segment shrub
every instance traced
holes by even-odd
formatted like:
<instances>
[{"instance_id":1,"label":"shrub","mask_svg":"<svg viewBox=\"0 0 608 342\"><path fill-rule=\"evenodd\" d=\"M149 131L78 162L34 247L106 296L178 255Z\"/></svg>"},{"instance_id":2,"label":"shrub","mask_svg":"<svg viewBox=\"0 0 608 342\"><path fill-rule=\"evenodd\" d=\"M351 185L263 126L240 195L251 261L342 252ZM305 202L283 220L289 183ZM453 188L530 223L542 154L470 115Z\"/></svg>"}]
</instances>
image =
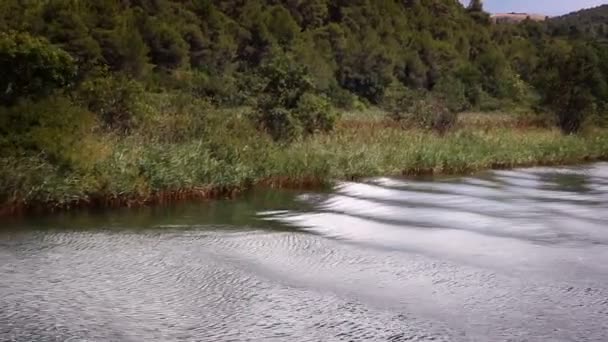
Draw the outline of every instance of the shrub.
<instances>
[{"instance_id":1,"label":"shrub","mask_svg":"<svg viewBox=\"0 0 608 342\"><path fill-rule=\"evenodd\" d=\"M140 107L141 101L144 91L142 86L137 82L125 76L115 75L107 75L86 80L81 86L78 92L78 97L82 104L99 117L100 121L104 128L124 133L128 132L137 125L142 115Z\"/></svg>"},{"instance_id":2,"label":"shrub","mask_svg":"<svg viewBox=\"0 0 608 342\"><path fill-rule=\"evenodd\" d=\"M330 103L326 97L314 95L310 93L305 93L299 100L295 111L296 117L303 127L304 133L308 134L312 134L316 132L327 132L333 129L338 116L337 112L334 111Z\"/></svg>"},{"instance_id":3,"label":"shrub","mask_svg":"<svg viewBox=\"0 0 608 342\"><path fill-rule=\"evenodd\" d=\"M193 72L190 81L191 92L198 97L206 99L212 103L221 106L238 106L244 104L247 100L247 95L239 90L239 86L235 77L228 75L210 75L200 72Z\"/></svg>"},{"instance_id":4,"label":"shrub","mask_svg":"<svg viewBox=\"0 0 608 342\"><path fill-rule=\"evenodd\" d=\"M262 67L263 75L267 82L260 96L255 109L251 116L255 124L268 133L276 140L292 140L304 134L312 134L318 131L328 131L333 129L337 116L332 109L328 99L314 94L314 88L306 69L294 63L285 56L273 59Z\"/></svg>"},{"instance_id":5,"label":"shrub","mask_svg":"<svg viewBox=\"0 0 608 342\"><path fill-rule=\"evenodd\" d=\"M327 93L328 96L335 107L348 110L352 110L355 106L357 101L357 97L353 94L347 90L341 87L337 83L329 86Z\"/></svg>"},{"instance_id":6,"label":"shrub","mask_svg":"<svg viewBox=\"0 0 608 342\"><path fill-rule=\"evenodd\" d=\"M406 127L414 127L427 130L433 130L441 134L443 134L456 125L457 119L457 114L446 103L443 97L437 95L432 93L427 93L407 91L402 91L392 95L388 94L385 100L385 109L389 111L389 115L392 119L401 123Z\"/></svg>"},{"instance_id":7,"label":"shrub","mask_svg":"<svg viewBox=\"0 0 608 342\"><path fill-rule=\"evenodd\" d=\"M464 83L453 77L449 76L441 78L435 86L433 90L437 97L442 98L449 110L453 112L461 112L470 109L470 102L468 101Z\"/></svg>"},{"instance_id":8,"label":"shrub","mask_svg":"<svg viewBox=\"0 0 608 342\"><path fill-rule=\"evenodd\" d=\"M515 115L517 121L517 125L523 127L530 127L545 128L554 127L556 122L553 115L542 108L535 106L531 108L515 108L511 110Z\"/></svg>"},{"instance_id":9,"label":"shrub","mask_svg":"<svg viewBox=\"0 0 608 342\"><path fill-rule=\"evenodd\" d=\"M297 105L302 95L314 89L313 83L305 67L298 65L285 56L280 56L271 60L261 67L261 75L265 78L266 83L262 90L258 105L261 110L281 107L287 109L294 109Z\"/></svg>"},{"instance_id":10,"label":"shrub","mask_svg":"<svg viewBox=\"0 0 608 342\"><path fill-rule=\"evenodd\" d=\"M401 83L393 82L393 83L384 94L381 106L384 110L388 112L389 117L396 121L401 121L405 119L413 105L416 98L424 95L424 91L420 90L411 90L402 85Z\"/></svg>"},{"instance_id":11,"label":"shrub","mask_svg":"<svg viewBox=\"0 0 608 342\"><path fill-rule=\"evenodd\" d=\"M94 124L94 116L86 110L75 105L65 97L57 96L52 96L40 101L24 100L9 108L0 107L0 150L3 155L13 155L28 152L41 153L51 160L60 164L68 165L78 160L88 160L87 152L83 145Z\"/></svg>"},{"instance_id":12,"label":"shrub","mask_svg":"<svg viewBox=\"0 0 608 342\"><path fill-rule=\"evenodd\" d=\"M76 75L75 63L68 53L53 45L43 38L34 37L26 33L0 33L0 102L7 104L15 103L20 97L43 97L49 95L56 89L68 86Z\"/></svg>"},{"instance_id":13,"label":"shrub","mask_svg":"<svg viewBox=\"0 0 608 342\"><path fill-rule=\"evenodd\" d=\"M563 133L568 134L577 133L587 119L596 111L598 100L594 94L598 93L598 89L605 87L603 80L597 76L600 74L599 68L600 62L597 55L592 48L585 44L577 44L566 53L559 56L555 62L552 70L548 71L544 78L542 91L543 103L555 113L558 124Z\"/></svg>"},{"instance_id":14,"label":"shrub","mask_svg":"<svg viewBox=\"0 0 608 342\"><path fill-rule=\"evenodd\" d=\"M259 127L265 131L276 141L290 141L302 135L303 130L302 126L298 119L294 116L293 112L287 109L279 107L275 107L261 111L253 112L254 119L258 127Z\"/></svg>"},{"instance_id":15,"label":"shrub","mask_svg":"<svg viewBox=\"0 0 608 342\"><path fill-rule=\"evenodd\" d=\"M212 112L212 106L204 99L197 98L186 93L176 92L166 92L162 93L145 93L142 102L145 104L138 108L141 112L136 132L138 135L157 142L172 143L177 143L193 139L197 139L204 135L208 124L207 120L208 114ZM217 122L216 128L222 124L222 122Z\"/></svg>"},{"instance_id":16,"label":"shrub","mask_svg":"<svg viewBox=\"0 0 608 342\"><path fill-rule=\"evenodd\" d=\"M151 60L158 68L172 70L177 69L183 65L187 60L188 56L188 45L175 28L168 24L160 21L153 17L145 23L143 36L146 42L149 47Z\"/></svg>"},{"instance_id":17,"label":"shrub","mask_svg":"<svg viewBox=\"0 0 608 342\"><path fill-rule=\"evenodd\" d=\"M415 100L407 119L409 123L419 128L429 130L433 130L441 134L446 132L453 127L454 127L457 121L457 114L449 108L443 99L430 95L423 98Z\"/></svg>"}]
</instances>

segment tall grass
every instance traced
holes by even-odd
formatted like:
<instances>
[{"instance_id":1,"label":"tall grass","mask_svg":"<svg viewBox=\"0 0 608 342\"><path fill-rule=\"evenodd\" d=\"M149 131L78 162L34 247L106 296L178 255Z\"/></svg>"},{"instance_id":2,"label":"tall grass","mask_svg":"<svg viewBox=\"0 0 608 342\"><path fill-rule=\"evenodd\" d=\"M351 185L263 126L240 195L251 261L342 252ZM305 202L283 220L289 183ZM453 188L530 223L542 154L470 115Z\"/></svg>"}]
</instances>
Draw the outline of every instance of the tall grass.
<instances>
[{"instance_id":1,"label":"tall grass","mask_svg":"<svg viewBox=\"0 0 608 342\"><path fill-rule=\"evenodd\" d=\"M576 163L608 158L608 131L598 130L575 136L564 136L556 130L497 128L492 129L462 128L442 136L423 131L405 130L389 125L341 123L333 133L316 135L287 145L275 144L268 137L249 129L244 119L232 118L220 129L207 130L204 135L177 142L150 139L144 136L135 134L125 137L106 137L98 160L88 167L76 168L64 168L52 165L42 156L0 158L0 214L35 208L62 209L87 205L132 205L173 200L190 197L209 197L228 194L257 184L272 186L306 186L329 182L339 179L355 179L364 176L467 173L490 168Z\"/></svg>"}]
</instances>

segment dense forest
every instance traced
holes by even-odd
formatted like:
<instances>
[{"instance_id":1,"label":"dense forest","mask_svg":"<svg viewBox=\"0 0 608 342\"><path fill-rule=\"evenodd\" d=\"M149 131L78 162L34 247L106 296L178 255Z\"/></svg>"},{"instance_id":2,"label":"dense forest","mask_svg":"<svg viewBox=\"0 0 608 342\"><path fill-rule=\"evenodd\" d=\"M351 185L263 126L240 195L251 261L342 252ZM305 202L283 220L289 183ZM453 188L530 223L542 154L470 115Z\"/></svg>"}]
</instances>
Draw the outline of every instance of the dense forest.
<instances>
[{"instance_id":1,"label":"dense forest","mask_svg":"<svg viewBox=\"0 0 608 342\"><path fill-rule=\"evenodd\" d=\"M228 161L239 153L222 148L238 135L257 136L247 144L268 138L282 145L334 129L340 113L372 107L382 108L391 119L445 132L453 125L457 112L505 110L522 111L549 121L568 134L577 132L586 125L599 126L606 122L608 64L608 47L584 32L593 31L600 37L605 26L592 24L582 16L545 23L525 21L520 24L493 24L478 0L466 7L454 0L76 0L4 0L0 2L0 150L5 174L4 193L13 186L5 172L33 158L51 165L58 172L96 172L95 189L110 186L98 181L100 170L89 171L115 152L106 150L134 139L147 146L155 142L173 144L203 138L206 152L214 160Z\"/></svg>"}]
</instances>

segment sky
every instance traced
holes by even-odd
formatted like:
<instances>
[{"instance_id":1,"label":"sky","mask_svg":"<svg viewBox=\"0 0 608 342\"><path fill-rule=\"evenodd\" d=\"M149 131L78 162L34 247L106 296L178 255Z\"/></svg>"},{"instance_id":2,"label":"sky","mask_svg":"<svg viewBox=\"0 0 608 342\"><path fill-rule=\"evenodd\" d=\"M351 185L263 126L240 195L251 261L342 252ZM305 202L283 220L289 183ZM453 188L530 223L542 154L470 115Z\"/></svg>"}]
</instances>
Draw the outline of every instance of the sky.
<instances>
[{"instance_id":1,"label":"sky","mask_svg":"<svg viewBox=\"0 0 608 342\"><path fill-rule=\"evenodd\" d=\"M594 7L604 4L608 4L608 0L484 0L484 6L485 10L492 13L515 12L523 12L550 15L559 15L564 14L584 8ZM469 0L462 0L460 1L468 5Z\"/></svg>"}]
</instances>

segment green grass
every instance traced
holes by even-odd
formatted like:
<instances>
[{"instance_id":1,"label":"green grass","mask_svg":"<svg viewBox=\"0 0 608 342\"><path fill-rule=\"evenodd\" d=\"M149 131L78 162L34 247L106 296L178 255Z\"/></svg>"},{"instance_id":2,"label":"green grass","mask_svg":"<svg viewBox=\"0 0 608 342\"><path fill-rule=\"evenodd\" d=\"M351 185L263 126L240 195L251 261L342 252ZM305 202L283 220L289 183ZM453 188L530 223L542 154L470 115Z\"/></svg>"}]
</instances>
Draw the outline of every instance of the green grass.
<instances>
[{"instance_id":1,"label":"green grass","mask_svg":"<svg viewBox=\"0 0 608 342\"><path fill-rule=\"evenodd\" d=\"M340 179L353 179L369 176L408 175L428 173L443 174L467 173L490 168L508 168L521 166L565 164L608 159L608 131L597 130L577 136L565 136L554 130L497 128L493 129L461 128L444 136L426 132L375 125L350 125L343 122L335 132L284 145L275 144L261 134L247 131L240 135L236 132L224 131L202 138L170 143L155 142L136 135L125 138L106 138L97 144L99 155L85 166L69 167L53 165L40 156L0 158L0 212L9 213L22 209L35 208L65 209L75 206L98 205L129 205L191 197L210 197L259 184L270 186L300 186L327 183Z\"/></svg>"}]
</instances>

